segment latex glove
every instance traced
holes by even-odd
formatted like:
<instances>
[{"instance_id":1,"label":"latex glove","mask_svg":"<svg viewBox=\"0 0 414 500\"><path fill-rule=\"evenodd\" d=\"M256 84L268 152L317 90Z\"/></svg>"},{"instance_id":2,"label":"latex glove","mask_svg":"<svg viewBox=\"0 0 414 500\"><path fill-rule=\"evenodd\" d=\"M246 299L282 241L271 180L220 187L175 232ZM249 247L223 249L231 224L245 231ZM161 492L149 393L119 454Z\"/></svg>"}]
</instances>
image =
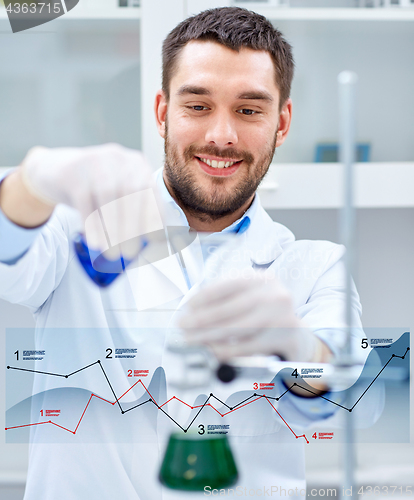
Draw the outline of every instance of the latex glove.
<instances>
[{"instance_id":1,"label":"latex glove","mask_svg":"<svg viewBox=\"0 0 414 500\"><path fill-rule=\"evenodd\" d=\"M82 148L60 148L52 149L37 147L30 150L22 164L22 178L28 190L41 201L53 205L63 203L76 209L80 212L86 231L87 242L90 248L105 250L128 240L129 246L122 247L123 255L130 256L137 252L139 243L136 237L147 232L154 231L163 228L153 189L152 171L141 153L115 144L104 145Z\"/></svg>"},{"instance_id":2,"label":"latex glove","mask_svg":"<svg viewBox=\"0 0 414 500\"><path fill-rule=\"evenodd\" d=\"M304 361L313 361L318 356L321 342L295 315L290 294L286 288L270 273L257 273L253 271L235 279L221 279L206 285L186 303L178 324L184 330L186 341L191 344L207 344L221 361L232 357L259 354L277 354L287 360Z\"/></svg>"}]
</instances>

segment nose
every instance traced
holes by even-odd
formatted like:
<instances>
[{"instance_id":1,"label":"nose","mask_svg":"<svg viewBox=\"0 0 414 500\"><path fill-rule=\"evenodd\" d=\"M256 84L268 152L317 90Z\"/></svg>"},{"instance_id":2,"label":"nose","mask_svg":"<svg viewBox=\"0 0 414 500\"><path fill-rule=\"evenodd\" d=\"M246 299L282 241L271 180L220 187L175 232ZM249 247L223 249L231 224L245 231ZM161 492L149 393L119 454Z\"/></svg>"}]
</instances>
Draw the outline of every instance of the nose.
<instances>
[{"instance_id":1,"label":"nose","mask_svg":"<svg viewBox=\"0 0 414 500\"><path fill-rule=\"evenodd\" d=\"M236 145L238 142L238 136L236 128L235 117L231 116L231 113L226 111L220 111L212 114L209 121L205 139L207 143L214 144L219 147L227 147Z\"/></svg>"}]
</instances>

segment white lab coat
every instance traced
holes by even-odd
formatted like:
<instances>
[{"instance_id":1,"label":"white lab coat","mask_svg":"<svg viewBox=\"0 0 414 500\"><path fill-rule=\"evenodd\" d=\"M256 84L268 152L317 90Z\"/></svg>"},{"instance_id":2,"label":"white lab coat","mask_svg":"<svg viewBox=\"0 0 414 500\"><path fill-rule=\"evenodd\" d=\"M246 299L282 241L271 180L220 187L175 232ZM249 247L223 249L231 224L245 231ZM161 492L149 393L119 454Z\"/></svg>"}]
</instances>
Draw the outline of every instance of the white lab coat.
<instances>
[{"instance_id":1,"label":"white lab coat","mask_svg":"<svg viewBox=\"0 0 414 500\"><path fill-rule=\"evenodd\" d=\"M189 289L174 254L165 261L132 269L118 278L109 288L102 290L92 283L78 262L70 241L71 235L80 228L76 212L60 205L27 253L13 265L0 263L0 296L8 301L28 306L36 318L36 348L45 350L44 360L37 362L36 369L47 372L67 374L100 359L118 397L138 379L127 379L127 369L146 369L149 374L144 381L147 387L158 368L162 367L167 330L174 312ZM175 426L151 402L141 414L140 408L123 415L112 405L94 397L76 435L46 424L32 428L29 470L25 500L98 499L152 500L187 497L182 493L175 493L159 486L157 475L168 432ZM250 227L241 237L241 266L270 267L292 294L296 312L336 353L343 343L344 292L343 247L326 241L296 241L290 231L270 218L256 199ZM297 439L268 404L256 408L252 405L229 421L231 429L230 435L240 473L238 485L248 490L275 487L286 490L281 496L298 496L305 486L304 467L304 439ZM75 429L80 410L91 393L111 401L115 400L100 367L96 365L67 379L39 375L35 377L33 395L40 394L47 390L61 389L61 416L58 424ZM301 429L335 411L335 407L318 398L309 401L287 393L279 405L279 411L294 429ZM215 387L201 391L197 405L209 391L220 394L222 398L233 396L241 401L246 394L239 385L223 387L217 382ZM163 375L158 371L152 386L152 398L163 403L173 394L168 386L163 388ZM182 213L166 196L166 225L182 225ZM143 386L139 383L121 399L126 408L145 396ZM136 358L106 359L110 348L115 355L115 348L137 348ZM36 418L38 411L56 403L50 392L35 403L31 418ZM360 326L360 308L358 294L353 290L354 326ZM203 423L220 423L220 417L212 410L207 411ZM187 267L192 283L200 278L188 260ZM282 389L276 385L273 396ZM244 390L252 392L250 383ZM172 414L177 409L170 405ZM158 183L163 181L159 172Z\"/></svg>"}]
</instances>

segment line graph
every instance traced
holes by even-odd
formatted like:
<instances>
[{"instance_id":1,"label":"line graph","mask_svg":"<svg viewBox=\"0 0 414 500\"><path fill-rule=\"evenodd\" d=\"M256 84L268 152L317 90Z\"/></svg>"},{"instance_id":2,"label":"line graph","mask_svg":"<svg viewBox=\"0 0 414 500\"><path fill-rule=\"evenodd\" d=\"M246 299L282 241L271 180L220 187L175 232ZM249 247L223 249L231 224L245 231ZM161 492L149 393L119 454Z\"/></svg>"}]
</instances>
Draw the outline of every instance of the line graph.
<instances>
[{"instance_id":1,"label":"line graph","mask_svg":"<svg viewBox=\"0 0 414 500\"><path fill-rule=\"evenodd\" d=\"M6 431L28 427L48 425L53 425L71 434L76 435L88 409L94 399L99 400L113 406L117 405L122 415L123 415L147 404L151 403L185 433L191 428L197 418L206 407L212 408L219 416L224 417L258 401L265 399L296 439L303 438L308 445L310 443L305 434L297 435L289 424L272 403L271 400L278 401L282 398L295 387L312 394L316 397L322 398L330 403L350 412L355 408L392 360L397 358L403 360L411 348L407 347L405 353L401 355L392 354L388 360L378 373L361 394L352 406L348 408L333 400L311 390L296 382L292 384L278 397L273 397L255 392L246 398L234 405L230 406L212 393L207 398L203 404L199 405L193 406L175 396L173 396L163 403L157 402L143 382L141 378L118 397L100 360L94 362L67 374L54 373L23 368L8 365L7 370L12 370L24 372L28 372L51 377L59 377L67 379L80 372L91 368L96 365L98 365L114 397L113 401L103 398L92 392L74 428L72 429L58 424L51 420L6 427ZM166 405L174 400L187 407L192 410L198 410L189 424L185 427L171 417L171 416L164 408ZM125 408L121 403L122 399L138 384L140 384L149 397L147 400L129 408ZM228 411L220 412L213 403L213 399L228 409Z\"/></svg>"}]
</instances>

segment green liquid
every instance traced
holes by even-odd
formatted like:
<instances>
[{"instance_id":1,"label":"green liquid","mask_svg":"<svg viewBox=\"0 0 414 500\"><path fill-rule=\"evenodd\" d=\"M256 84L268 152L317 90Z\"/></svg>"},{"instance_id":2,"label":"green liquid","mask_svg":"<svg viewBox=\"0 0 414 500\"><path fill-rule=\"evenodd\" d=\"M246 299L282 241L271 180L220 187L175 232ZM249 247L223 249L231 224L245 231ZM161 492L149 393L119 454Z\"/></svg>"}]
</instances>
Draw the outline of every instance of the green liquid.
<instances>
[{"instance_id":1,"label":"green liquid","mask_svg":"<svg viewBox=\"0 0 414 500\"><path fill-rule=\"evenodd\" d=\"M226 434L212 437L203 437L197 434L178 434L171 434L161 469L159 477L162 484L172 489L191 491L203 491L205 486L209 486L213 489L225 488L232 485L237 481L238 473Z\"/></svg>"}]
</instances>

